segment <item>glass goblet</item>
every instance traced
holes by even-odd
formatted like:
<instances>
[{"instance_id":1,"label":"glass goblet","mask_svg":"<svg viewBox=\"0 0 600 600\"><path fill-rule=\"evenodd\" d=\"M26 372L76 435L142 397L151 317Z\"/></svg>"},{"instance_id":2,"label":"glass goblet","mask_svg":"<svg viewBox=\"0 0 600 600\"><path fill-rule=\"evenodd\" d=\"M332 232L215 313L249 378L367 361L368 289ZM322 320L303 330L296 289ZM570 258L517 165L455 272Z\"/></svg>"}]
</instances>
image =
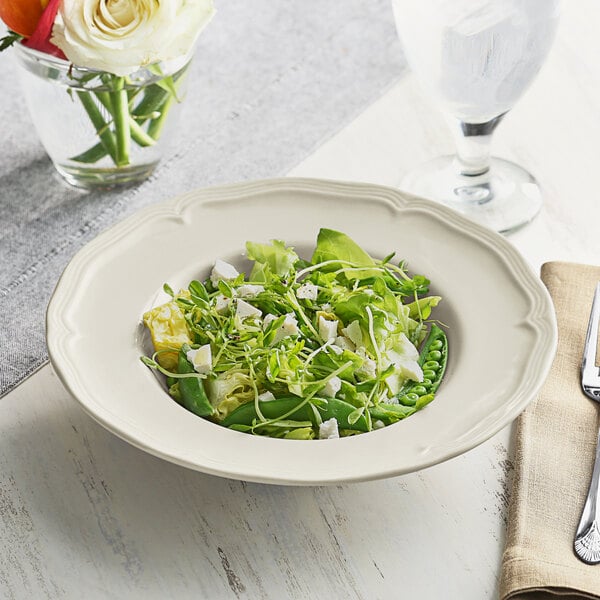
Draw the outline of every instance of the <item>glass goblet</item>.
<instances>
[{"instance_id":1,"label":"glass goblet","mask_svg":"<svg viewBox=\"0 0 600 600\"><path fill-rule=\"evenodd\" d=\"M490 156L490 145L495 128L526 90L537 74L547 56L555 35L559 14L559 0L392 0L397 29L409 65L424 89L429 92L451 120L456 148L456 155L439 157L420 166L407 174L400 184L401 189L438 201L499 232L510 232L530 222L540 210L542 203L539 185L530 173L515 163Z\"/></svg>"}]
</instances>

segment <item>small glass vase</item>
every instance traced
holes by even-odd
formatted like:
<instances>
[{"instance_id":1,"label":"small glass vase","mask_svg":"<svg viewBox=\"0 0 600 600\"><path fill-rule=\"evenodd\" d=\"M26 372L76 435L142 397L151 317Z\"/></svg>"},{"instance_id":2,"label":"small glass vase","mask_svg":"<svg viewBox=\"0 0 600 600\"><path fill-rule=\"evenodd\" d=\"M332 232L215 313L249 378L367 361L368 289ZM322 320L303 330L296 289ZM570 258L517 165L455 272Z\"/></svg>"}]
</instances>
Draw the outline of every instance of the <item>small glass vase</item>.
<instances>
[{"instance_id":1,"label":"small glass vase","mask_svg":"<svg viewBox=\"0 0 600 600\"><path fill-rule=\"evenodd\" d=\"M152 173L169 145L176 137L177 123L185 91L186 75L190 60L189 56L145 67L132 74L122 77L100 71L78 67L62 59L16 44L15 48L20 66L21 84L29 110L40 140L58 172L71 185L86 188L109 188L137 183L147 178Z\"/></svg>"}]
</instances>

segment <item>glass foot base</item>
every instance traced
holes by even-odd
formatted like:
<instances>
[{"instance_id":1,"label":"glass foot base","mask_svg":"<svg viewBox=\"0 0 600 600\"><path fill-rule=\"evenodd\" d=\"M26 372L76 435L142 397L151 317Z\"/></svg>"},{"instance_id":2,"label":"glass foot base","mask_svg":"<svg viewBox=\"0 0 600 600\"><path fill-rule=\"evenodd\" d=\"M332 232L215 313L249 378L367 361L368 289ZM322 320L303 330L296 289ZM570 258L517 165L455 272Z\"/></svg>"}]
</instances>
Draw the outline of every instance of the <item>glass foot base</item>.
<instances>
[{"instance_id":1,"label":"glass foot base","mask_svg":"<svg viewBox=\"0 0 600 600\"><path fill-rule=\"evenodd\" d=\"M69 184L79 188L90 189L110 189L135 185L148 178L156 168L158 161L152 163L140 165L134 165L126 167L114 168L83 167L68 165L63 165L55 164L57 171Z\"/></svg>"},{"instance_id":2,"label":"glass foot base","mask_svg":"<svg viewBox=\"0 0 600 600\"><path fill-rule=\"evenodd\" d=\"M472 220L501 233L507 233L515 230L532 221L540 210L542 203L540 188L534 177L524 169L512 162L493 157L490 162L490 170L482 175L470 176L461 175L455 156L445 156L437 158L418 167L406 175L400 183L400 188L408 192L437 201L456 210Z\"/></svg>"}]
</instances>

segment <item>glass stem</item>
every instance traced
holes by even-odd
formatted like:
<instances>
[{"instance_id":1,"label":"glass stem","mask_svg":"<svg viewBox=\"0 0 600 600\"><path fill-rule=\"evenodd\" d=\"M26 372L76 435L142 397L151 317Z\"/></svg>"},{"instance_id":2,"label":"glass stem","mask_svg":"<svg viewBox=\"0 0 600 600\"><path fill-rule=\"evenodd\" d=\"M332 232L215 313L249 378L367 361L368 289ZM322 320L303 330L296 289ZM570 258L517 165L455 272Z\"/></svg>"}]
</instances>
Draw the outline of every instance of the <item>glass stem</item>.
<instances>
[{"instance_id":1,"label":"glass stem","mask_svg":"<svg viewBox=\"0 0 600 600\"><path fill-rule=\"evenodd\" d=\"M468 176L477 176L482 175L489 171L490 165L490 149L492 134L504 115L502 114L489 121L482 123L468 123L461 121L455 121L453 130L457 154L456 156L458 169L461 175Z\"/></svg>"}]
</instances>

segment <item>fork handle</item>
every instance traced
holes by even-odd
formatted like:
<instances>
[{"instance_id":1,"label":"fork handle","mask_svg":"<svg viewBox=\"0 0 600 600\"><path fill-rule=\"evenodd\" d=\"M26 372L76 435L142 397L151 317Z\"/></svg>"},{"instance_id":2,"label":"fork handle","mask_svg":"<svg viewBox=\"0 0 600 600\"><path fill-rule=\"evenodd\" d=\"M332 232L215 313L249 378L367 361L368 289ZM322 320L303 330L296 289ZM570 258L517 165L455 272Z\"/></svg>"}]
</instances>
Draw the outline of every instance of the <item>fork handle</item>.
<instances>
[{"instance_id":1,"label":"fork handle","mask_svg":"<svg viewBox=\"0 0 600 600\"><path fill-rule=\"evenodd\" d=\"M595 564L600 563L600 520L599 516L600 500L600 432L599 432L594 465L590 486L574 541L574 549L577 556L584 562L591 564Z\"/></svg>"}]
</instances>

